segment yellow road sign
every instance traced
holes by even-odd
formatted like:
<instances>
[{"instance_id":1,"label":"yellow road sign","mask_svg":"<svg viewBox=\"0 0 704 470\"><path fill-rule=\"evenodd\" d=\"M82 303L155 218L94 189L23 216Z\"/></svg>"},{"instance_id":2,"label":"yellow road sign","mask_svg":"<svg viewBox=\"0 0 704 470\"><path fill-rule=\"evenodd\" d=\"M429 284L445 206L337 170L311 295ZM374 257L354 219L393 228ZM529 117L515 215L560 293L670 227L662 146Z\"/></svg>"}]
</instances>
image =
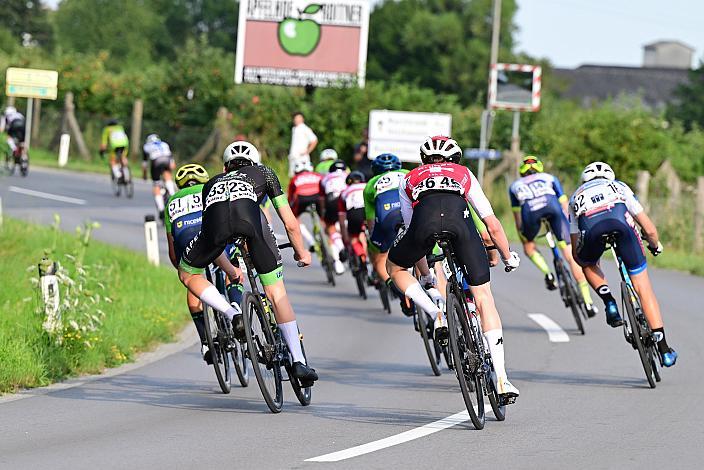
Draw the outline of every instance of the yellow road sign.
<instances>
[{"instance_id":1,"label":"yellow road sign","mask_svg":"<svg viewBox=\"0 0 704 470\"><path fill-rule=\"evenodd\" d=\"M6 95L9 96L55 100L57 98L58 84L58 72L49 70L31 69L15 68L11 67L6 70Z\"/></svg>"}]
</instances>

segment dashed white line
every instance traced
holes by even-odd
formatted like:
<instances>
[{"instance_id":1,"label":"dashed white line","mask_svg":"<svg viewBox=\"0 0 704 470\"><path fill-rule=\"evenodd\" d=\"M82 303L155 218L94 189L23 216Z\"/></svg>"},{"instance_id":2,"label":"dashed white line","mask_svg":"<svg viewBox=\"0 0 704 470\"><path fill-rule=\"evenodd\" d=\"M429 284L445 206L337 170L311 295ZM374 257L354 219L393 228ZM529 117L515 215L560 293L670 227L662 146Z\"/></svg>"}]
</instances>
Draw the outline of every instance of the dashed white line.
<instances>
[{"instance_id":1,"label":"dashed white line","mask_svg":"<svg viewBox=\"0 0 704 470\"><path fill-rule=\"evenodd\" d=\"M8 190L15 193L52 200L79 205L84 205L87 203L85 200L64 196L27 189L14 186L10 186Z\"/></svg>"},{"instance_id":2,"label":"dashed white line","mask_svg":"<svg viewBox=\"0 0 704 470\"><path fill-rule=\"evenodd\" d=\"M463 411L452 415L442 419L414 429L382 439L343 450L307 459L306 461L317 462L335 462L359 456L397 445L430 435L469 420L469 415L466 409Z\"/></svg>"},{"instance_id":3,"label":"dashed white line","mask_svg":"<svg viewBox=\"0 0 704 470\"><path fill-rule=\"evenodd\" d=\"M559 325L546 315L538 313L533 314L528 314L529 319L530 318L540 326L546 330L550 342L569 342L570 340L568 335Z\"/></svg>"}]
</instances>

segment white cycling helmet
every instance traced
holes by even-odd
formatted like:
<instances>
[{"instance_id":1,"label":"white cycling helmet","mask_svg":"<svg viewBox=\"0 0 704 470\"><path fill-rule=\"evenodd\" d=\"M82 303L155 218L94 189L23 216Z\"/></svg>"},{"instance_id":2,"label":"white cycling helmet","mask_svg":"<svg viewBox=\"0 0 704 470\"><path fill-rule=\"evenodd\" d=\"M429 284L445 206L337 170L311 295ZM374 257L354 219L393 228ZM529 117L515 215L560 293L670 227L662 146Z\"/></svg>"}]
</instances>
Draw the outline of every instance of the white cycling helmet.
<instances>
[{"instance_id":1,"label":"white cycling helmet","mask_svg":"<svg viewBox=\"0 0 704 470\"><path fill-rule=\"evenodd\" d=\"M586 166L581 175L582 182L587 182L597 178L603 178L609 181L615 181L615 174L611 166L606 163L602 162L593 162Z\"/></svg>"},{"instance_id":2,"label":"white cycling helmet","mask_svg":"<svg viewBox=\"0 0 704 470\"><path fill-rule=\"evenodd\" d=\"M8 116L17 112L16 108L13 106L7 106L4 112L5 116Z\"/></svg>"},{"instance_id":3,"label":"white cycling helmet","mask_svg":"<svg viewBox=\"0 0 704 470\"><path fill-rule=\"evenodd\" d=\"M336 160L338 159L338 155L336 151L332 148L328 148L323 150L320 154L320 159L321 161L332 160Z\"/></svg>"},{"instance_id":4,"label":"white cycling helmet","mask_svg":"<svg viewBox=\"0 0 704 470\"><path fill-rule=\"evenodd\" d=\"M306 161L298 161L294 166L294 173L296 174L301 173L307 171L312 172L313 168L310 162Z\"/></svg>"},{"instance_id":5,"label":"white cycling helmet","mask_svg":"<svg viewBox=\"0 0 704 470\"><path fill-rule=\"evenodd\" d=\"M235 141L226 148L223 155L223 162L225 165L233 160L240 159L249 160L253 165L257 165L262 161L258 150L254 145L246 141Z\"/></svg>"},{"instance_id":6,"label":"white cycling helmet","mask_svg":"<svg viewBox=\"0 0 704 470\"><path fill-rule=\"evenodd\" d=\"M148 143L153 143L161 141L160 137L156 134L151 134L147 136L146 141Z\"/></svg>"},{"instance_id":7,"label":"white cycling helmet","mask_svg":"<svg viewBox=\"0 0 704 470\"><path fill-rule=\"evenodd\" d=\"M462 157L462 152L457 142L452 138L445 136L433 136L435 137L430 137L420 146L420 156L422 163L426 164L435 162L435 157L441 157L446 162L458 163Z\"/></svg>"}]
</instances>

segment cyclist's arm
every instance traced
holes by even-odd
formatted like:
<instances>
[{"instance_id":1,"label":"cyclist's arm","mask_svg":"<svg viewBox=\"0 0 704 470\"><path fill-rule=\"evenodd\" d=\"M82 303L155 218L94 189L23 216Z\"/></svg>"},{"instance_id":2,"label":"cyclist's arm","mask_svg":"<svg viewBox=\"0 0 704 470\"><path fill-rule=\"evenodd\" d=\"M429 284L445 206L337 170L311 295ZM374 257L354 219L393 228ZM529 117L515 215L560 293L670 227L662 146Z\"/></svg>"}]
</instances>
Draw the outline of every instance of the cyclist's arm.
<instances>
[{"instance_id":1,"label":"cyclist's arm","mask_svg":"<svg viewBox=\"0 0 704 470\"><path fill-rule=\"evenodd\" d=\"M552 178L553 182L552 186L559 201L562 207L564 214L568 216L568 197L564 192L560 182L557 178L553 176Z\"/></svg>"},{"instance_id":2,"label":"cyclist's arm","mask_svg":"<svg viewBox=\"0 0 704 470\"><path fill-rule=\"evenodd\" d=\"M176 256L175 252L173 235L171 233L167 233L168 251L169 258L174 268L178 269L179 261L181 260L176 259Z\"/></svg>"},{"instance_id":3,"label":"cyclist's arm","mask_svg":"<svg viewBox=\"0 0 704 470\"><path fill-rule=\"evenodd\" d=\"M346 204L341 196L338 199L338 205L337 209L341 235L345 246L348 246L350 242L349 234L347 228L347 219Z\"/></svg>"},{"instance_id":4,"label":"cyclist's arm","mask_svg":"<svg viewBox=\"0 0 704 470\"><path fill-rule=\"evenodd\" d=\"M503 260L507 260L511 258L510 250L510 246L504 230L498 218L494 215L493 210L481 187L473 174L468 170L471 179L469 189L466 195L467 199L486 226L489 236L498 250Z\"/></svg>"},{"instance_id":5,"label":"cyclist's arm","mask_svg":"<svg viewBox=\"0 0 704 470\"><path fill-rule=\"evenodd\" d=\"M581 266L577 253L579 248L580 230L579 231L578 221L576 213L574 209L574 194L568 204L568 217L569 223L571 244L572 250L573 259Z\"/></svg>"},{"instance_id":6,"label":"cyclist's arm","mask_svg":"<svg viewBox=\"0 0 704 470\"><path fill-rule=\"evenodd\" d=\"M228 256L226 252L223 252L215 259L214 263L219 267L226 273L228 277L231 282L239 282L242 278L242 272L240 268L236 266L230 261Z\"/></svg>"},{"instance_id":7,"label":"cyclist's arm","mask_svg":"<svg viewBox=\"0 0 704 470\"><path fill-rule=\"evenodd\" d=\"M412 202L406 192L406 181L402 180L399 186L398 193L399 191L400 207L401 213L405 227L409 228L413 213Z\"/></svg>"},{"instance_id":8,"label":"cyclist's arm","mask_svg":"<svg viewBox=\"0 0 704 470\"><path fill-rule=\"evenodd\" d=\"M276 174L268 167L262 165L260 167L264 173L266 184L266 192L285 227L289 239L295 252L297 259L303 261L306 265L310 263L310 253L305 248L302 237L299 223L294 215L286 197L283 193L280 182Z\"/></svg>"},{"instance_id":9,"label":"cyclist's arm","mask_svg":"<svg viewBox=\"0 0 704 470\"><path fill-rule=\"evenodd\" d=\"M656 227L650 218L645 212L646 211L642 211L633 217L641 228L647 242L650 247L658 247L659 237Z\"/></svg>"},{"instance_id":10,"label":"cyclist's arm","mask_svg":"<svg viewBox=\"0 0 704 470\"><path fill-rule=\"evenodd\" d=\"M376 177L367 183L363 192L364 203L365 213L365 217L367 224L368 229L371 234L373 230L375 219L375 206L374 202L375 196L374 182L376 181Z\"/></svg>"},{"instance_id":11,"label":"cyclist's arm","mask_svg":"<svg viewBox=\"0 0 704 470\"><path fill-rule=\"evenodd\" d=\"M100 150L104 152L107 148L109 141L110 128L109 127L105 127L102 132L101 139Z\"/></svg>"}]
</instances>

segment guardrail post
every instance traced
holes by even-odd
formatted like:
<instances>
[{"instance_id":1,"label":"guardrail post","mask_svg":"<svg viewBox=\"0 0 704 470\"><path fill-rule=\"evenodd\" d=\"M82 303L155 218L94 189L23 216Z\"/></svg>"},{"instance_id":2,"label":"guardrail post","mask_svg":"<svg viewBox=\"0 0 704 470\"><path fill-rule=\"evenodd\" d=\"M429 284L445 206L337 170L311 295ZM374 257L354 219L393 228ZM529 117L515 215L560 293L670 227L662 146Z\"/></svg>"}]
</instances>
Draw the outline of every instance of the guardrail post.
<instances>
[{"instance_id":1,"label":"guardrail post","mask_svg":"<svg viewBox=\"0 0 704 470\"><path fill-rule=\"evenodd\" d=\"M62 167L66 166L68 160L70 145L70 134L65 133L61 135L60 142L58 160L58 166Z\"/></svg>"},{"instance_id":2,"label":"guardrail post","mask_svg":"<svg viewBox=\"0 0 704 470\"><path fill-rule=\"evenodd\" d=\"M695 234L694 239L695 251L699 252L704 251L704 176L699 176L697 179L696 206L695 217Z\"/></svg>"},{"instance_id":3,"label":"guardrail post","mask_svg":"<svg viewBox=\"0 0 704 470\"><path fill-rule=\"evenodd\" d=\"M159 266L159 258L158 235L157 223L153 215L147 215L145 218L144 229L145 227L145 238L147 250L147 258L149 262L155 266Z\"/></svg>"},{"instance_id":4,"label":"guardrail post","mask_svg":"<svg viewBox=\"0 0 704 470\"><path fill-rule=\"evenodd\" d=\"M45 331L52 333L61 328L60 295L58 280L56 276L57 264L43 257L38 266L38 271L40 282L40 287L45 316L45 320L42 325Z\"/></svg>"},{"instance_id":5,"label":"guardrail post","mask_svg":"<svg viewBox=\"0 0 704 470\"><path fill-rule=\"evenodd\" d=\"M142 99L136 99L133 106L131 124L130 147L129 151L132 159L137 161L140 159L139 155L141 147L142 121L143 115L143 103Z\"/></svg>"},{"instance_id":6,"label":"guardrail post","mask_svg":"<svg viewBox=\"0 0 704 470\"><path fill-rule=\"evenodd\" d=\"M637 171L636 194L640 203L642 204L644 208L648 209L649 184L651 176L648 171Z\"/></svg>"}]
</instances>

